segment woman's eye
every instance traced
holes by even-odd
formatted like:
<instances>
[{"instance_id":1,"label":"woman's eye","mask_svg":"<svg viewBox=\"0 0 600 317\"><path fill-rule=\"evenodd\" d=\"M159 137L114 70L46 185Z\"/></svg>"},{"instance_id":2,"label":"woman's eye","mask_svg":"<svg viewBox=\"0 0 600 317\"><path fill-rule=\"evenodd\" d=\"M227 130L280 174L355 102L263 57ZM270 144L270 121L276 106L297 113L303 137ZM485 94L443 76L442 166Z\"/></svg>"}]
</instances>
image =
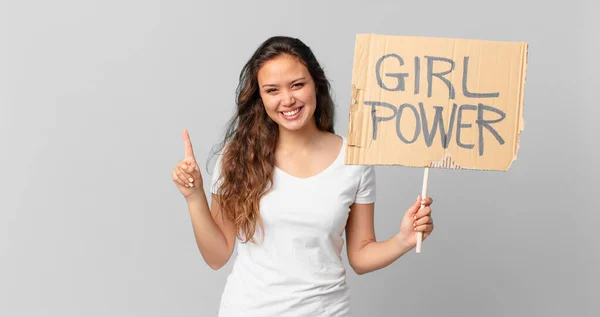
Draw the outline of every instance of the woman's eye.
<instances>
[{"instance_id":1,"label":"woman's eye","mask_svg":"<svg viewBox=\"0 0 600 317\"><path fill-rule=\"evenodd\" d=\"M270 93L276 91L276 89L274 88L270 88L265 91L268 93Z\"/></svg>"},{"instance_id":2,"label":"woman's eye","mask_svg":"<svg viewBox=\"0 0 600 317\"><path fill-rule=\"evenodd\" d=\"M303 87L304 85L304 83L297 83L292 86L297 87L295 86L299 87Z\"/></svg>"}]
</instances>

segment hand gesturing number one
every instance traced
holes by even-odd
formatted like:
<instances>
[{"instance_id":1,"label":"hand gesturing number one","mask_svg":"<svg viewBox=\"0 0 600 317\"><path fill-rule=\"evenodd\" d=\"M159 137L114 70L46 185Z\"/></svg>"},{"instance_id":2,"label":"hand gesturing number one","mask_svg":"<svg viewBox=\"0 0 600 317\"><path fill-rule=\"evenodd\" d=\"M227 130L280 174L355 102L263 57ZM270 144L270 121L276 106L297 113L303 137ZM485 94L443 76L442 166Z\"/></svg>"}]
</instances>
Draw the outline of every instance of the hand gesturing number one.
<instances>
[{"instance_id":1,"label":"hand gesturing number one","mask_svg":"<svg viewBox=\"0 0 600 317\"><path fill-rule=\"evenodd\" d=\"M183 134L185 153L185 161L188 166L194 168L192 169L198 170L191 142L188 131L184 129L182 134Z\"/></svg>"},{"instance_id":2,"label":"hand gesturing number one","mask_svg":"<svg viewBox=\"0 0 600 317\"><path fill-rule=\"evenodd\" d=\"M184 128L182 135L184 140L185 158L178 163L172 172L172 177L181 193L188 199L193 196L198 197L196 194L202 192L202 177L198 166L196 162L191 142L188 131Z\"/></svg>"}]
</instances>

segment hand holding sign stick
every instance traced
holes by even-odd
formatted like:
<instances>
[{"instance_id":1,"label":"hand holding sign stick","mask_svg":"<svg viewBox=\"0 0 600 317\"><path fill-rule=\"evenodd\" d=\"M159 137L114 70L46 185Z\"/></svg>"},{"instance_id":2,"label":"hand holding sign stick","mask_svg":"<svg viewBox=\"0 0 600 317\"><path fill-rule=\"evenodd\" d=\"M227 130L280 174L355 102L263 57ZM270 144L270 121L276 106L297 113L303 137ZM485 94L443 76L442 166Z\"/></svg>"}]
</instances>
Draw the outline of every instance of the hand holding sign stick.
<instances>
[{"instance_id":1,"label":"hand holding sign stick","mask_svg":"<svg viewBox=\"0 0 600 317\"><path fill-rule=\"evenodd\" d=\"M427 191L429 175L429 167L425 167L424 172L422 190L421 197L426 198L427 196ZM419 231L417 235L416 254L421 252L421 248L423 237L423 232ZM420 209L423 209L425 205L424 203L424 199L421 200L421 205Z\"/></svg>"},{"instance_id":2,"label":"hand holding sign stick","mask_svg":"<svg viewBox=\"0 0 600 317\"><path fill-rule=\"evenodd\" d=\"M347 140L346 164L375 165L396 165L425 168L421 196L426 199L430 168L506 171L516 158L520 134L524 128L523 113L524 86L527 63L527 43L367 34L359 34L356 38L352 79L352 91ZM417 231L416 252L421 253L423 233ZM420 209L427 208L422 203Z\"/></svg>"}]
</instances>

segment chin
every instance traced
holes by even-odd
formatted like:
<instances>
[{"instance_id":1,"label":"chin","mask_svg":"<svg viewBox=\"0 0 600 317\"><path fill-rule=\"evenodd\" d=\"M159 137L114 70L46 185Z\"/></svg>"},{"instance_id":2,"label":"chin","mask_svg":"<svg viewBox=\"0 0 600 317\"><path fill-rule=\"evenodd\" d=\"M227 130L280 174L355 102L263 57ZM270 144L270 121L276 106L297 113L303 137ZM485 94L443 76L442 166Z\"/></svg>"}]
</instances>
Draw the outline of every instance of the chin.
<instances>
[{"instance_id":1,"label":"chin","mask_svg":"<svg viewBox=\"0 0 600 317\"><path fill-rule=\"evenodd\" d=\"M283 128L287 130L294 131L301 130L306 126L308 125L308 122L303 122L305 121L299 122L287 122L283 120L277 120L276 122L280 128Z\"/></svg>"},{"instance_id":2,"label":"chin","mask_svg":"<svg viewBox=\"0 0 600 317\"><path fill-rule=\"evenodd\" d=\"M303 130L304 127L305 129L306 124L302 125L292 124L285 124L279 123L279 125L280 129L284 129L290 131L299 131Z\"/></svg>"}]
</instances>

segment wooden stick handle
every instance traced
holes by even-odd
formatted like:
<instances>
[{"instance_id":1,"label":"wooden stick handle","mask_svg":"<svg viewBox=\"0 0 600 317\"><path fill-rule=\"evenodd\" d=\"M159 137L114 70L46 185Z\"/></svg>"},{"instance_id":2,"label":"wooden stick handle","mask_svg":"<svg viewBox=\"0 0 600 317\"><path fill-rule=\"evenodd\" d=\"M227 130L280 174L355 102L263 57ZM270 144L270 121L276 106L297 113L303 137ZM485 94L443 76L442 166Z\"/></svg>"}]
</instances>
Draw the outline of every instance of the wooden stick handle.
<instances>
[{"instance_id":1,"label":"wooden stick handle","mask_svg":"<svg viewBox=\"0 0 600 317\"><path fill-rule=\"evenodd\" d=\"M425 208L424 207L424 200L427 196L427 191L429 175L429 167L425 167L424 173L422 189L421 197L422 201L420 208L421 209ZM421 247L422 243L423 233L419 231L417 234L417 236L416 253L420 253L421 251Z\"/></svg>"}]
</instances>

